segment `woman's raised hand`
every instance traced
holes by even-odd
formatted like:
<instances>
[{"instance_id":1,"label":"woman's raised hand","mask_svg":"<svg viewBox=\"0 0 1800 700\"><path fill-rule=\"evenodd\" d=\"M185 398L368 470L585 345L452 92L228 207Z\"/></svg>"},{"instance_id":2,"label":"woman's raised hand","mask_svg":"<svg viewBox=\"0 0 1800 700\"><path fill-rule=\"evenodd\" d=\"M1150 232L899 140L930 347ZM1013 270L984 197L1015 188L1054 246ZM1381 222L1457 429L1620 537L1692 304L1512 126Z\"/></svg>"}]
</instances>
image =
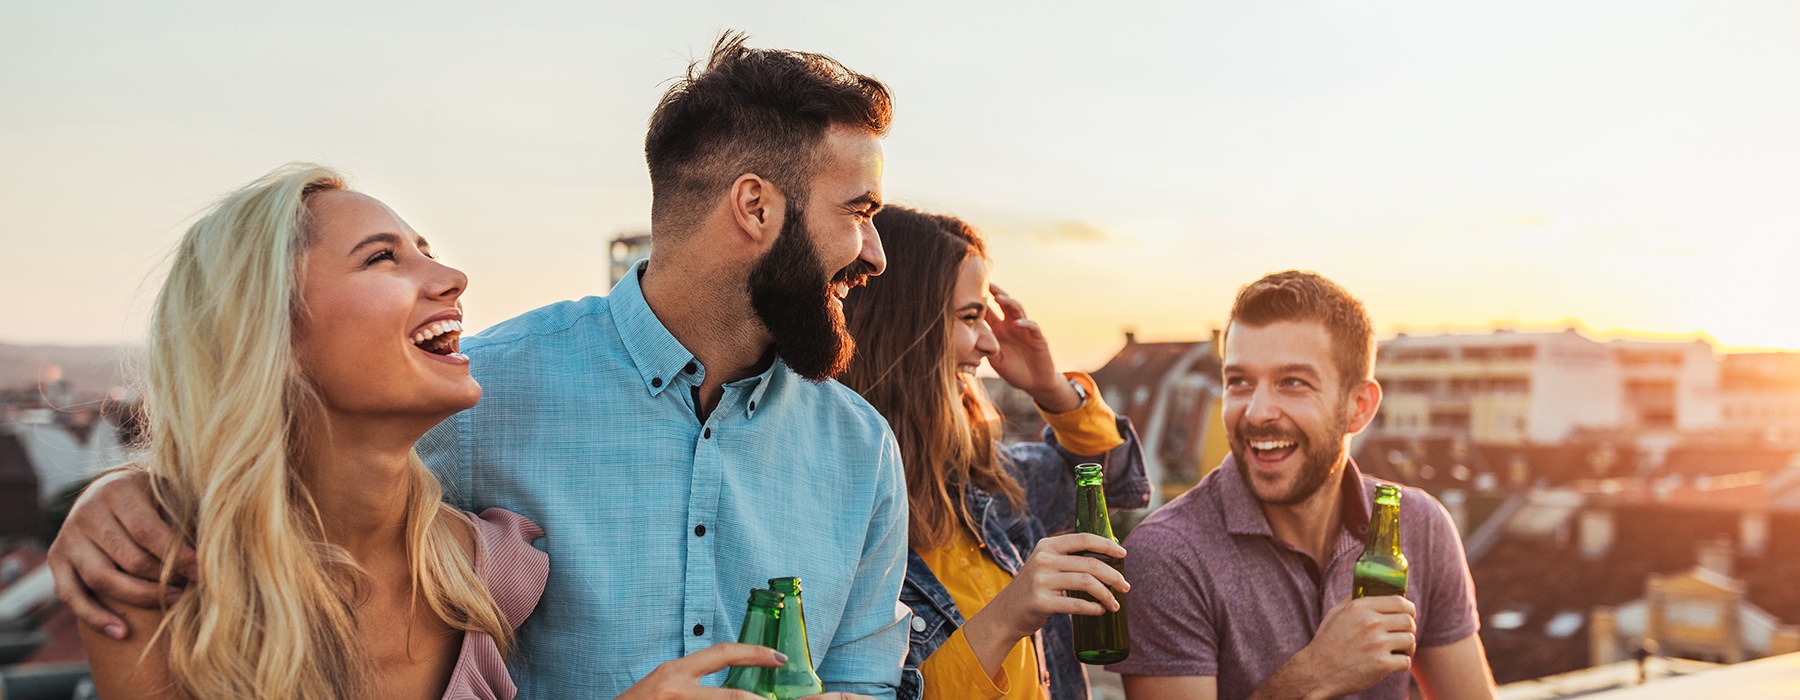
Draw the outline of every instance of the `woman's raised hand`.
<instances>
[{"instance_id":1,"label":"woman's raised hand","mask_svg":"<svg viewBox=\"0 0 1800 700\"><path fill-rule=\"evenodd\" d=\"M1052 413L1064 413L1079 407L1081 398L1057 369L1042 329L1036 321L1028 318L1022 304L996 285L989 284L989 290L1000 309L1000 314L989 308L986 319L999 345L999 352L988 358L989 363L1004 381L1028 394L1045 410Z\"/></svg>"}]
</instances>

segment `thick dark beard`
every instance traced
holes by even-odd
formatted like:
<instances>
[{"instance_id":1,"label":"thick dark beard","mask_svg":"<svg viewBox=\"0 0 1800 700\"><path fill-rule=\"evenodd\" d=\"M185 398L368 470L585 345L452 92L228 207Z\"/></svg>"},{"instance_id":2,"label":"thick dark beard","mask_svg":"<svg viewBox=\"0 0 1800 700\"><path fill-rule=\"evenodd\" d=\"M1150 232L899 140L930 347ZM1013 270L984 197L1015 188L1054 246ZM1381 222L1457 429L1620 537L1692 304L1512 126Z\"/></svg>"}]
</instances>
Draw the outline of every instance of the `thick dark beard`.
<instances>
[{"instance_id":1,"label":"thick dark beard","mask_svg":"<svg viewBox=\"0 0 1800 700\"><path fill-rule=\"evenodd\" d=\"M854 340L848 331L841 310L831 300L831 285L839 279L858 284L867 276L867 265L859 259L827 280L821 270L823 264L804 222L804 211L791 201L786 209L783 227L772 247L753 266L747 282L752 308L772 336L775 353L795 372L808 380L821 381L835 377L846 369L854 354Z\"/></svg>"},{"instance_id":2,"label":"thick dark beard","mask_svg":"<svg viewBox=\"0 0 1800 700\"><path fill-rule=\"evenodd\" d=\"M1293 434L1283 430L1250 430L1236 436L1231 442L1230 448L1242 479L1261 503L1269 505L1291 505L1302 502L1315 495L1328 479L1336 466L1345 456L1344 436L1347 432L1349 417L1347 408L1339 407L1325 435ZM1304 450L1304 458L1299 475L1287 493L1266 499L1257 493L1246 456L1250 442L1261 439L1293 439L1300 442Z\"/></svg>"}]
</instances>

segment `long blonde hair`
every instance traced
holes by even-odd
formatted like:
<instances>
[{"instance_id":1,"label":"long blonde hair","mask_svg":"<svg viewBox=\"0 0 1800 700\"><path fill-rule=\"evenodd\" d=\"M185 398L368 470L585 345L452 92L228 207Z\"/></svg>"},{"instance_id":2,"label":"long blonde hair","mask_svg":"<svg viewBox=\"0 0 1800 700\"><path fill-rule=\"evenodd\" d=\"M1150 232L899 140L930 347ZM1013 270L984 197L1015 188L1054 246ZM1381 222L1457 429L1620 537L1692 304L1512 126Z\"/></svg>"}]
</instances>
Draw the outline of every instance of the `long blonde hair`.
<instances>
[{"instance_id":1,"label":"long blonde hair","mask_svg":"<svg viewBox=\"0 0 1800 700\"><path fill-rule=\"evenodd\" d=\"M193 225L182 238L154 307L149 340L147 410L153 491L158 503L197 551L202 579L169 608L157 633L166 644L169 669L186 692L205 698L359 698L374 694L372 665L361 643L355 613L367 577L342 549L324 542L320 514L295 469L301 440L321 425L322 403L299 369L293 345L295 321L304 314L297 281L312 239L305 201L317 191L347 189L343 176L321 166L290 163L225 197ZM429 611L456 628L489 633L506 651L511 628L475 572L473 561L452 529L461 513L441 503L441 486L414 454L411 460L406 536L415 613L421 598ZM174 573L166 565L161 578L166 586Z\"/></svg>"}]
</instances>

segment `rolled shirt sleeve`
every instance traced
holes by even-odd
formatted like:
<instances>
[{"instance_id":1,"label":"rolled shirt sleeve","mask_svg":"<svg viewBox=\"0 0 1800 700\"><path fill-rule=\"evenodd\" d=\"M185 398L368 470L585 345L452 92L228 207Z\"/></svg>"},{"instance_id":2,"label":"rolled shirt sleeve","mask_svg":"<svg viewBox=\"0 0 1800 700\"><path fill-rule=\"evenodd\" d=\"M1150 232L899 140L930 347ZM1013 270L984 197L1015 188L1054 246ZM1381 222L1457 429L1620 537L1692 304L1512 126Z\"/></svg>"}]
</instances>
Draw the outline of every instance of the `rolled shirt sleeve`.
<instances>
[{"instance_id":1,"label":"rolled shirt sleeve","mask_svg":"<svg viewBox=\"0 0 1800 700\"><path fill-rule=\"evenodd\" d=\"M1082 386L1087 396L1079 407L1064 413L1049 413L1039 408L1039 413L1054 432L1059 443L1070 452L1082 456L1099 456L1125 443L1118 426L1116 414L1105 402L1096 384L1090 376L1081 372L1068 372L1063 376Z\"/></svg>"}]
</instances>

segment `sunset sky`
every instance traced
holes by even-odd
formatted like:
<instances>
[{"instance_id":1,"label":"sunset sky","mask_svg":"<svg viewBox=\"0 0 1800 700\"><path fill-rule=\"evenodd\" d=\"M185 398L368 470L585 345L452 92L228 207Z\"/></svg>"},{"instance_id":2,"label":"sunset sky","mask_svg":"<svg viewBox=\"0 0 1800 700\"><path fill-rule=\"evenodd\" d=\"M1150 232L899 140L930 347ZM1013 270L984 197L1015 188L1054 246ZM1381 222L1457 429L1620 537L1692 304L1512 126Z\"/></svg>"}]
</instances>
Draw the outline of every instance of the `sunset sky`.
<instances>
[{"instance_id":1,"label":"sunset sky","mask_svg":"<svg viewBox=\"0 0 1800 700\"><path fill-rule=\"evenodd\" d=\"M1800 4L1707 1L1527 2L1188 2L1165 3L740 3L436 2L299 4L166 2L14 3L0 21L0 343L138 343L165 253L193 215L218 196L289 160L315 160L347 170L360 188L388 202L470 276L469 325L479 328L547 302L606 291L606 241L648 223L649 189L641 152L644 124L661 91L727 27L749 31L752 44L822 51L889 83L897 100L884 180L889 201L959 214L989 233L997 278L1044 323L1065 365L1091 369L1113 353L1127 327L1148 339L1198 338L1222 321L1235 288L1267 271L1316 268L1364 297L1382 332L1567 326L1687 338L1702 333L1729 348L1800 348Z\"/></svg>"}]
</instances>

